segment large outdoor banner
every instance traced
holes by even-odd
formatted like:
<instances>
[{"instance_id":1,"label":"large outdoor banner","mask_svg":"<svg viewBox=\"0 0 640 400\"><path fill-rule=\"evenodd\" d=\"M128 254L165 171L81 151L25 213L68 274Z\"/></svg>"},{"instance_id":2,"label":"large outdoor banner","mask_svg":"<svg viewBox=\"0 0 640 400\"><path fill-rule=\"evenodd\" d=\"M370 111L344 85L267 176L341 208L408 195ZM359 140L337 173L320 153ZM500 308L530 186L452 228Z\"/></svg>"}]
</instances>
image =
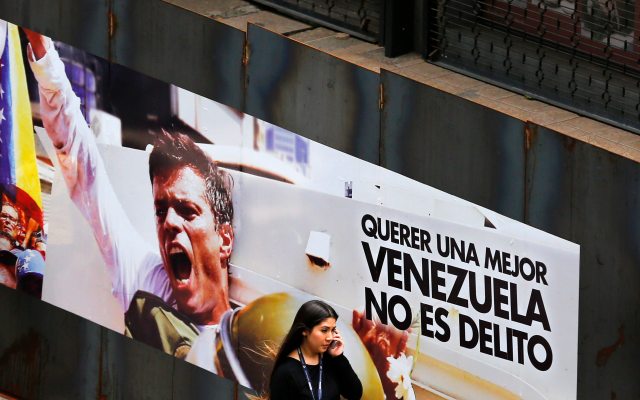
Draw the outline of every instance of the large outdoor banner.
<instances>
[{"instance_id":1,"label":"large outdoor banner","mask_svg":"<svg viewBox=\"0 0 640 400\"><path fill-rule=\"evenodd\" d=\"M88 68L86 56L32 34L31 41L42 39L44 56L35 47L27 52L38 85L42 127L35 129L55 168L48 208L48 244L43 299L255 390L256 396L266 398L273 359L301 303L319 297L336 308L346 355L362 383L366 399L571 399L576 397L579 253L578 246L388 171L330 149L272 125L180 89L113 66L123 81L138 80L164 94L147 100L141 120L126 111L126 98L140 99L141 94L100 84L100 68Z\"/></svg>"}]
</instances>

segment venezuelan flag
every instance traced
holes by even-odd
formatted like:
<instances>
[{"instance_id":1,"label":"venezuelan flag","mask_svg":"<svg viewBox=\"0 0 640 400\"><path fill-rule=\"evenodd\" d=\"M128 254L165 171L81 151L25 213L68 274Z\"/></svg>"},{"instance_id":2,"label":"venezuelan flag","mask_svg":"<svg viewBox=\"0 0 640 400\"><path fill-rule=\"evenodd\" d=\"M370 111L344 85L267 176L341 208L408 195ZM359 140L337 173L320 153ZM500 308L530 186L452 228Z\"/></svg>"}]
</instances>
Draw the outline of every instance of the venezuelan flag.
<instances>
[{"instance_id":1,"label":"venezuelan flag","mask_svg":"<svg viewBox=\"0 0 640 400\"><path fill-rule=\"evenodd\" d=\"M21 49L18 27L12 24L0 20L0 189L3 203L9 201L19 208L24 226L22 234L25 244L31 231L40 229L42 225L42 203L40 183L37 167L35 147L35 141L31 110L27 87L27 83Z\"/></svg>"}]
</instances>

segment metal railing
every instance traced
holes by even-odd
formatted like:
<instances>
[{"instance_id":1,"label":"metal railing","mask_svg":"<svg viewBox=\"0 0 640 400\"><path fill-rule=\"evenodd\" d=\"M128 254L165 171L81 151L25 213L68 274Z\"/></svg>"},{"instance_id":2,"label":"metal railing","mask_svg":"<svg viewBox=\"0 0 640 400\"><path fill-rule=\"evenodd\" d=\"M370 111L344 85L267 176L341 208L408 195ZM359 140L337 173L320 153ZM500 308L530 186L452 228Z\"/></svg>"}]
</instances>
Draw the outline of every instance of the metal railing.
<instances>
[{"instance_id":1,"label":"metal railing","mask_svg":"<svg viewBox=\"0 0 640 400\"><path fill-rule=\"evenodd\" d=\"M640 9L633 0L430 0L425 31L427 47L424 55L431 61L532 96L633 131L640 132L640 35L637 22L640 18Z\"/></svg>"},{"instance_id":2,"label":"metal railing","mask_svg":"<svg viewBox=\"0 0 640 400\"><path fill-rule=\"evenodd\" d=\"M257 3L272 7L279 11L292 16L348 33L353 36L372 42L378 42L380 38L383 9L383 0L252 0Z\"/></svg>"}]
</instances>

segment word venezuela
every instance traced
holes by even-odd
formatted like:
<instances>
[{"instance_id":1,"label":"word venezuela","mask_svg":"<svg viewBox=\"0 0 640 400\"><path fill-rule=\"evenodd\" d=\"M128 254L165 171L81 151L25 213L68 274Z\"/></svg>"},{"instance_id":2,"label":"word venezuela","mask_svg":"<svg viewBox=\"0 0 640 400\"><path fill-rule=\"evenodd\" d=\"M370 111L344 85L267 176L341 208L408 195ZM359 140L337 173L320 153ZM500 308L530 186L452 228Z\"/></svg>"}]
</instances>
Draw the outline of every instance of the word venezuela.
<instances>
[{"instance_id":1,"label":"word venezuela","mask_svg":"<svg viewBox=\"0 0 640 400\"><path fill-rule=\"evenodd\" d=\"M527 328L538 323L547 333L551 330L541 291L535 288L526 291L527 302L518 301L518 296L523 296L523 289L519 292L519 284L499 277L520 279L540 287L549 286L546 277L547 269L544 263L487 247L481 250L480 257L474 243L439 234L433 235L428 231L389 220L385 220L366 214L361 218L361 228L366 236L376 241L389 242L428 254L418 260L408 253L366 241L360 242L373 283L381 283L408 292L421 293L425 298L447 303L460 308L473 310L486 317L474 319L458 308L458 319L459 345L464 348L477 350L484 354L522 364L528 363L540 371L547 371L553 363L553 353L549 342L541 335L527 333ZM382 324L391 324L398 329L406 331L412 324L414 315L408 300L401 295L390 295L383 291L377 295L370 287L365 287L365 317L372 321L375 314ZM451 341L451 328L448 323L449 309L441 307L435 307L426 300L419 305L420 334L444 342ZM464 263L471 267L467 269L431 259L435 253L442 259ZM512 321L523 326L522 330L508 326L500 325L500 320ZM484 274L484 270L491 270L493 276ZM386 281L379 282L385 271ZM521 304L527 304L526 309Z\"/></svg>"}]
</instances>

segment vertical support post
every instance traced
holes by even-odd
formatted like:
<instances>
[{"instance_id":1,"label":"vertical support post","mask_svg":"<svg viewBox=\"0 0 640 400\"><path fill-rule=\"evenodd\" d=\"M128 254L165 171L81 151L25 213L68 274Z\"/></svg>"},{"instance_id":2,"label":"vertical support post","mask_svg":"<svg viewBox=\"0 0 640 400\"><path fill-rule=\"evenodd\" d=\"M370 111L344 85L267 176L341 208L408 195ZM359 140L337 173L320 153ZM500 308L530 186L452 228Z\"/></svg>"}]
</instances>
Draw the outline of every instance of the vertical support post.
<instances>
[{"instance_id":1,"label":"vertical support post","mask_svg":"<svg viewBox=\"0 0 640 400\"><path fill-rule=\"evenodd\" d=\"M384 45L386 57L395 57L414 50L414 45L413 41L415 0L396 1L390 0L385 0L383 4L383 38L382 42Z\"/></svg>"}]
</instances>

